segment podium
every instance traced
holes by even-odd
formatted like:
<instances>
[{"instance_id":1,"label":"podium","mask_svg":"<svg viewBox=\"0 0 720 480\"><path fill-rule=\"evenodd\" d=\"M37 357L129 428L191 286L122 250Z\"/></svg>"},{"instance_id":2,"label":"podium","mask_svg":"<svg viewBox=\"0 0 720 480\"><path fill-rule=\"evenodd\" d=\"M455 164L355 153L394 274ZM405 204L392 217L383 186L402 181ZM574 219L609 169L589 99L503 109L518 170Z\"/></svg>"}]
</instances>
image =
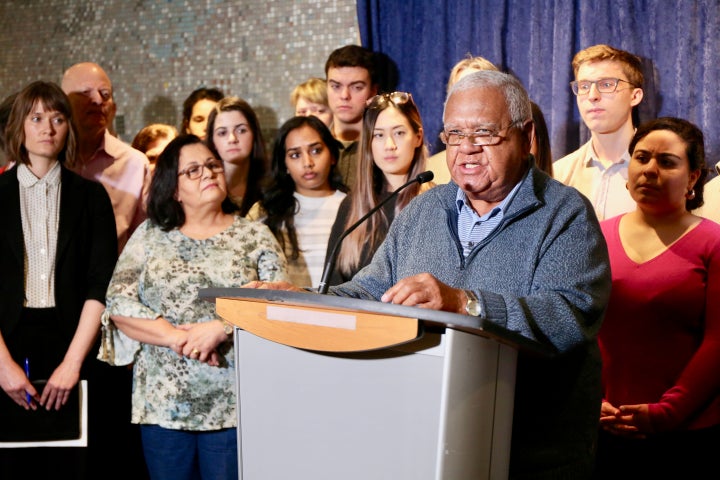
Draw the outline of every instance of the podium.
<instances>
[{"instance_id":1,"label":"podium","mask_svg":"<svg viewBox=\"0 0 720 480\"><path fill-rule=\"evenodd\" d=\"M541 345L490 322L469 316L335 296L295 292L236 288L201 290L200 297L216 303L217 315L236 326L234 337L237 385L239 479L246 480L329 480L406 479L419 480L506 479L508 474L517 350L525 349L540 355L548 353Z\"/></svg>"}]
</instances>

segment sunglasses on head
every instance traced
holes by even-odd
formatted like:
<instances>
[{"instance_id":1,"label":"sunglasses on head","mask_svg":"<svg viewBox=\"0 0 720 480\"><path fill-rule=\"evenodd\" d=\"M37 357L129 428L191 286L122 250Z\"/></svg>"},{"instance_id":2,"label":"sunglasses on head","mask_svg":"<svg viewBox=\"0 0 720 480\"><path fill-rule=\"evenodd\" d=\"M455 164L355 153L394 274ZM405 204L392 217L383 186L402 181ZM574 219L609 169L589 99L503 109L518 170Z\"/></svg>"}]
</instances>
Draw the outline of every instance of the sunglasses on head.
<instances>
[{"instance_id":1,"label":"sunglasses on head","mask_svg":"<svg viewBox=\"0 0 720 480\"><path fill-rule=\"evenodd\" d=\"M379 108L384 107L388 103L392 103L397 106L413 101L412 95L409 93L396 91L396 92L380 94L373 97L367 100L366 105L367 108Z\"/></svg>"}]
</instances>

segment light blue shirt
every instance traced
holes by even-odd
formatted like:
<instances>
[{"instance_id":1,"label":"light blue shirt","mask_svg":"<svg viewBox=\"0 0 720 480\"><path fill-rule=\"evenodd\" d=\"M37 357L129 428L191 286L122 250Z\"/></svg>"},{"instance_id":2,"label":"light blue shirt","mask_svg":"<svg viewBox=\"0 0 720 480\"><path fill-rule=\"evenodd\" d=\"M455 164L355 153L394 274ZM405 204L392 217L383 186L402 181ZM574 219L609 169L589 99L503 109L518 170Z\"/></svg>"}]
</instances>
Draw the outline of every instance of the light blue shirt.
<instances>
[{"instance_id":1,"label":"light blue shirt","mask_svg":"<svg viewBox=\"0 0 720 480\"><path fill-rule=\"evenodd\" d=\"M502 221L507 206L515 195L520 186L528 175L526 173L522 180L515 185L509 194L505 197L501 203L496 206L489 212L481 216L477 214L471 206L466 194L462 189L458 188L456 199L456 203L458 210L458 234L463 250L464 256L467 257L474 247L476 245L488 236Z\"/></svg>"}]
</instances>

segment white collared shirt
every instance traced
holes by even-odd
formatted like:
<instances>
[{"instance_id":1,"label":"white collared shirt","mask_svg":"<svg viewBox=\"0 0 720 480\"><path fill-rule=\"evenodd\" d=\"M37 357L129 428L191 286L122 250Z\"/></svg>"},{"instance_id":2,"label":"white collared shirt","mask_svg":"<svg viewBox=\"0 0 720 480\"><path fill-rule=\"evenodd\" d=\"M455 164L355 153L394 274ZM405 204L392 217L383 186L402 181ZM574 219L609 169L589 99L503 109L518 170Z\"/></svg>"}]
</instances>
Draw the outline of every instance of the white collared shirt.
<instances>
[{"instance_id":1,"label":"white collared shirt","mask_svg":"<svg viewBox=\"0 0 720 480\"><path fill-rule=\"evenodd\" d=\"M61 165L57 161L42 178L37 178L25 164L18 165L17 172L20 196L20 209L25 249L25 301L24 306L32 308L46 308L55 306L55 262L58 236L61 181Z\"/></svg>"}]
</instances>

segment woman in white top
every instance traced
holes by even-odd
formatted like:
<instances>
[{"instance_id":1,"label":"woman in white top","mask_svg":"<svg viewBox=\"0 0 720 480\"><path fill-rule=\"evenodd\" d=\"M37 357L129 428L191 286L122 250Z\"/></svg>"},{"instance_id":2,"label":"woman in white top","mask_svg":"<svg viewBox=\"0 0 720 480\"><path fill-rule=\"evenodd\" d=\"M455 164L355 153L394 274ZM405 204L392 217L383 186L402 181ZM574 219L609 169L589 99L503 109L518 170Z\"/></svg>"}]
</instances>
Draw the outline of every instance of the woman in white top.
<instances>
[{"instance_id":1,"label":"woman in white top","mask_svg":"<svg viewBox=\"0 0 720 480\"><path fill-rule=\"evenodd\" d=\"M288 261L291 280L295 285L302 287L318 286L321 277L329 235L341 202L346 195L347 190L336 167L339 154L339 145L323 122L314 116L302 117L293 117L282 125L274 145L271 166L271 173L261 201L255 204L249 213L248 218L264 221L275 235L284 249Z\"/></svg>"}]
</instances>

